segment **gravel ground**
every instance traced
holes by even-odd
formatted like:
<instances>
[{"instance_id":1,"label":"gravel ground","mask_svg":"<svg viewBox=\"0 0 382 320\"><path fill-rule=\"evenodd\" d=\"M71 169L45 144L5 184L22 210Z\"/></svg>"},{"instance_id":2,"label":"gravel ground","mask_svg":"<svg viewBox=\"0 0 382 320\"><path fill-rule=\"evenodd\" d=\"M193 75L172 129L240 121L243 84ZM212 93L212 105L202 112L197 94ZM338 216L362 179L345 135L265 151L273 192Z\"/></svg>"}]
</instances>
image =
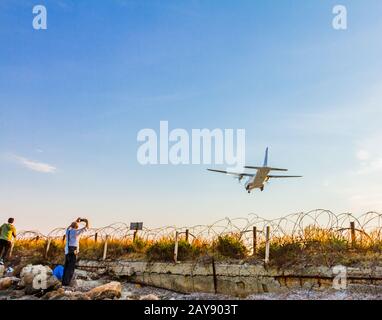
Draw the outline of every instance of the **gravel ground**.
<instances>
[{"instance_id":1,"label":"gravel ground","mask_svg":"<svg viewBox=\"0 0 382 320\"><path fill-rule=\"evenodd\" d=\"M382 300L382 287L378 286L349 286L348 290L343 290L339 291L332 289L316 291L318 290L307 290L303 289L299 290L293 290L283 293L273 293L257 294L251 295L243 300ZM236 300L240 298L218 294L202 293L182 294L163 289L129 283L123 283L122 299L140 299L145 296L149 295L153 295L157 297L161 300Z\"/></svg>"}]
</instances>

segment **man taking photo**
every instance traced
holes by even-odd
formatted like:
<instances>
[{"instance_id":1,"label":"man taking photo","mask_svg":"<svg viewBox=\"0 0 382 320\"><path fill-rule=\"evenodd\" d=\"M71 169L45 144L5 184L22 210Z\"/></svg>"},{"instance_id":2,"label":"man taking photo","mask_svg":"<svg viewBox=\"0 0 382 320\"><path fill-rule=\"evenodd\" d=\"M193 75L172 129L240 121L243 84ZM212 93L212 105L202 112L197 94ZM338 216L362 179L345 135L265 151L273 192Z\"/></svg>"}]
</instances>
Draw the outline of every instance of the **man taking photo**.
<instances>
[{"instance_id":1,"label":"man taking photo","mask_svg":"<svg viewBox=\"0 0 382 320\"><path fill-rule=\"evenodd\" d=\"M88 229L89 226L88 219L78 218L76 221L72 222L70 226L67 228L66 233L65 258L64 270L63 274L62 283L63 286L69 286L71 282L72 278L74 274L77 257L79 250L79 241L80 235ZM79 223L81 223L84 222L85 226L79 229Z\"/></svg>"}]
</instances>

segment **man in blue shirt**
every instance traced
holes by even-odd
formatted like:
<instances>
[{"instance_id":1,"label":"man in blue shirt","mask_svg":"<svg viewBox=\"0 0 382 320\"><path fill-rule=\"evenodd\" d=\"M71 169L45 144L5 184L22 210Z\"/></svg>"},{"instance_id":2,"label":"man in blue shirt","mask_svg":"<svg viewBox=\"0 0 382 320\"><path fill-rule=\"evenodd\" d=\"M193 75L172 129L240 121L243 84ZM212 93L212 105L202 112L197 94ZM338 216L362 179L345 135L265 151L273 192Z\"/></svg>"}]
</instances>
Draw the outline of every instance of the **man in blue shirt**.
<instances>
[{"instance_id":1,"label":"man in blue shirt","mask_svg":"<svg viewBox=\"0 0 382 320\"><path fill-rule=\"evenodd\" d=\"M76 257L79 251L79 238L81 234L85 232L88 228L89 224L87 219L78 218L75 222L72 222L70 226L67 228L66 233L65 256L65 260L64 271L62 281L63 286L69 286L71 281L74 274L75 267L76 261ZM79 229L79 223L85 222L85 227Z\"/></svg>"}]
</instances>

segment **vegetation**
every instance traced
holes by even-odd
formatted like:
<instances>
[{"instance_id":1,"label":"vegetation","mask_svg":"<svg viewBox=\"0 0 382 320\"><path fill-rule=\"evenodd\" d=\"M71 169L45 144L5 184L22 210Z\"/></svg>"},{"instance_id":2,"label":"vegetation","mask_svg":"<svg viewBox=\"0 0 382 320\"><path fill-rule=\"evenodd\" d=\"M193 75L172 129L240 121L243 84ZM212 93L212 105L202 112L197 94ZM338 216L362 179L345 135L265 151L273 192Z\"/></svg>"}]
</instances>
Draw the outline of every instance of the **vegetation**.
<instances>
[{"instance_id":1,"label":"vegetation","mask_svg":"<svg viewBox=\"0 0 382 320\"><path fill-rule=\"evenodd\" d=\"M225 257L237 259L242 259L246 257L248 250L245 246L239 235L226 235L222 236L219 236L215 244L216 251L220 254Z\"/></svg>"},{"instance_id":2,"label":"vegetation","mask_svg":"<svg viewBox=\"0 0 382 320\"><path fill-rule=\"evenodd\" d=\"M346 235L329 230L312 227L308 227L297 237L288 236L278 237L272 237L270 244L270 265L281 267L319 265L332 266L338 264L353 266L366 265L370 266L380 264L382 257L382 242L377 232L369 235L357 234L356 243L352 243ZM265 253L265 243L260 239L255 254L246 246L240 234L221 235L212 241L200 239L194 239L189 242L184 239L178 241L178 261L189 261L214 256L216 261L234 259L246 260L249 264L263 261ZM107 247L107 259L124 259L171 262L174 258L175 243L173 238L167 237L154 241L138 238L134 241L130 239L109 239ZM63 239L51 241L48 254L46 255L47 240L42 239L34 240L16 240L12 259L17 260L24 259L31 263L41 263L48 262L54 264L63 263L64 257L64 243ZM92 239L81 239L79 259L102 259L104 250L104 241L97 242Z\"/></svg>"}]
</instances>

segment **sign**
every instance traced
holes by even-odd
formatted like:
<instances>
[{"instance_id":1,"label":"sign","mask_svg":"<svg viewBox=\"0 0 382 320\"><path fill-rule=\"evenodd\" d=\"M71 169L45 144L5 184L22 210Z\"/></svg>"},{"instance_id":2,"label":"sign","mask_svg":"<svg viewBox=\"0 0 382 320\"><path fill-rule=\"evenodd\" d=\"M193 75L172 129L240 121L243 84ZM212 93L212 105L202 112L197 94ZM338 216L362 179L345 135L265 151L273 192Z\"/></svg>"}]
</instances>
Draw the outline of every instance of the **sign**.
<instances>
[{"instance_id":1,"label":"sign","mask_svg":"<svg viewBox=\"0 0 382 320\"><path fill-rule=\"evenodd\" d=\"M130 230L142 230L143 228L143 222L132 222L134 223L130 223Z\"/></svg>"}]
</instances>

